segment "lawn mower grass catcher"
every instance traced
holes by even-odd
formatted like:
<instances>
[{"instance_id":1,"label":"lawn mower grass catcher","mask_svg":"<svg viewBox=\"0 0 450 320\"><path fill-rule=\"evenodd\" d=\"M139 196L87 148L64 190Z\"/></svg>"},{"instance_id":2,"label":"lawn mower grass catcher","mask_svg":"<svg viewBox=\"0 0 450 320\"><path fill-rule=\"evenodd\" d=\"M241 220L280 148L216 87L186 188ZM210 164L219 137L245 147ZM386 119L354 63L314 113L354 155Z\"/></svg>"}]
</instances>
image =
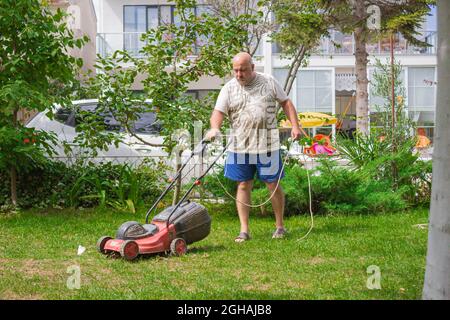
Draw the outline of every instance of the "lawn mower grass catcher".
<instances>
[{"instance_id":1,"label":"lawn mower grass catcher","mask_svg":"<svg viewBox=\"0 0 450 320\"><path fill-rule=\"evenodd\" d=\"M180 256L187 252L187 245L201 240L205 238L209 235L211 226L211 219L205 207L199 204L186 199L195 186L200 185L203 178L222 155L225 152L226 148L221 152L207 168L205 172L198 177L181 199L176 205L168 207L154 217L150 223L148 222L151 212L156 209L157 205L172 188L181 175L182 171L195 155L203 154L206 148L208 141L202 140L193 151L190 156L182 165L171 182L148 211L146 215L145 224L141 224L135 221L129 221L122 224L117 231L115 239L107 236L101 237L97 243L97 248L100 253L107 255L119 255L127 260L132 260L141 255L158 253L163 252L169 252L174 255Z\"/></svg>"}]
</instances>

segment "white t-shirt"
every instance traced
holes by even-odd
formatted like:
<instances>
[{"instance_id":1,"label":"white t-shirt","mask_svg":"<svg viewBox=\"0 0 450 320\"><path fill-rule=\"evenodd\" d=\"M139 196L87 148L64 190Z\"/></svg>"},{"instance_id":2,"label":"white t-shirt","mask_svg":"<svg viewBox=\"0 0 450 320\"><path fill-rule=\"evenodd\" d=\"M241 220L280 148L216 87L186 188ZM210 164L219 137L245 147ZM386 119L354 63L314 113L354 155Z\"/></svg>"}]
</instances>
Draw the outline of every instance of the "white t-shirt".
<instances>
[{"instance_id":1,"label":"white t-shirt","mask_svg":"<svg viewBox=\"0 0 450 320\"><path fill-rule=\"evenodd\" d=\"M281 102L287 101L288 97L279 83L271 76L267 74L257 73L255 79L247 85L243 86L234 78L226 83L221 90L215 105L215 109L227 114L231 124L233 141L230 145L229 151L240 153L260 154L278 150L280 148L279 139L279 135L276 116L278 109L276 101Z\"/></svg>"}]
</instances>

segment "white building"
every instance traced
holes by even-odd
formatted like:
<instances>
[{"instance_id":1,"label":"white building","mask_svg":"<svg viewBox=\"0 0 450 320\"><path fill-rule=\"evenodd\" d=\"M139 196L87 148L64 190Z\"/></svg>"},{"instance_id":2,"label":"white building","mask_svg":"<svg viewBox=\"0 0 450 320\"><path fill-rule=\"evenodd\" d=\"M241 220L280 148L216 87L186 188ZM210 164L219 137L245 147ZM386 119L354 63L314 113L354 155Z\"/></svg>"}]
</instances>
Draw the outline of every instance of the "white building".
<instances>
[{"instance_id":1,"label":"white building","mask_svg":"<svg viewBox=\"0 0 450 320\"><path fill-rule=\"evenodd\" d=\"M315 111L350 116L356 114L354 100L352 96L355 90L355 70L354 43L352 35L344 35L338 32L332 32L332 39L324 39L316 52L310 57L308 67L300 69L290 94L291 98L299 111ZM140 47L139 35L149 29L162 23L175 21L173 3L160 0L94 0L98 18L97 51L102 55L125 49L137 54ZM395 38L395 58L400 61L404 68L402 75L406 93L407 113L417 122L419 127L426 128L427 136L432 138L433 134L436 100L436 33L435 10L421 29L421 38L433 46L424 49L411 46L401 37ZM272 74L282 83L286 77L289 61L281 59L277 46L270 42L264 40L256 55L257 70ZM376 57L382 60L389 59L389 41L385 40L369 46L369 65L368 69L369 79L373 71L373 67ZM200 97L210 90L219 90L225 79L212 78L214 79L203 79L190 85L190 93ZM369 95L369 104L373 105L379 98ZM340 49L334 46L333 41L341 44ZM317 131L326 131L331 129L322 128ZM343 123L349 127L353 123Z\"/></svg>"}]
</instances>

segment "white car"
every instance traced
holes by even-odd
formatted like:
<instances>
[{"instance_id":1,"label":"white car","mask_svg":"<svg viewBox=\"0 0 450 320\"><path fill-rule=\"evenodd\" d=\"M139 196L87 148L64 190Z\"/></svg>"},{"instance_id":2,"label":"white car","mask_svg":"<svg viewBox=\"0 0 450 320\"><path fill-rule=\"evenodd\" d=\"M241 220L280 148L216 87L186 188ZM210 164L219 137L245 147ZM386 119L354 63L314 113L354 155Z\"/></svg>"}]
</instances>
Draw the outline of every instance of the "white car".
<instances>
[{"instance_id":1,"label":"white car","mask_svg":"<svg viewBox=\"0 0 450 320\"><path fill-rule=\"evenodd\" d=\"M98 100L94 99L90 100L80 100L72 102L75 108L67 108L60 106L55 106L55 115L53 120L46 116L46 112L39 112L26 126L49 132L55 132L59 141L69 143L72 147L72 154L69 156L64 153L64 149L62 143L54 146L56 157L65 162L72 162L75 158L79 158L85 156L85 152L73 142L77 134L75 128L77 124L77 109L88 111L93 111L97 106ZM124 133L124 138L117 148L113 145L109 145L108 151L98 149L98 155L94 158L88 159L93 162L103 162L112 161L118 163L129 163L134 164L142 162L146 158L152 158L157 160L168 155L161 147L157 147L146 145L131 135ZM140 119L134 124L134 132L139 138L152 144L159 145L163 144L163 137L159 136L160 127L157 121L154 113L148 112L140 115ZM107 130L124 132L119 123L110 115L105 115L104 120Z\"/></svg>"}]
</instances>

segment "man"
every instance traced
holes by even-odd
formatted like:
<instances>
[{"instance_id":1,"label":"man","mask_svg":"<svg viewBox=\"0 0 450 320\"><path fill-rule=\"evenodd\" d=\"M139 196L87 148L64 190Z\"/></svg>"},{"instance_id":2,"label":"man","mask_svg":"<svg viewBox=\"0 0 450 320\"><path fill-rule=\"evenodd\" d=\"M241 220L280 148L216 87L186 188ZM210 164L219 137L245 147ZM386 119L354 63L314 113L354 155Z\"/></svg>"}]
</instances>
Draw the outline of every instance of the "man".
<instances>
[{"instance_id":1,"label":"man","mask_svg":"<svg viewBox=\"0 0 450 320\"><path fill-rule=\"evenodd\" d=\"M229 118L232 129L232 138L225 166L225 177L237 182L237 191L236 202L238 214L240 221L240 234L236 237L235 242L242 242L250 239L249 226L249 216L252 186L255 172L260 180L264 182L273 196L271 200L276 222L276 228L272 238L281 238L287 233L283 223L284 207L284 193L278 181L283 177L279 138L276 116L277 111L276 102L279 102L292 125L291 136L294 140L300 138L300 130L296 110L293 104L279 84L272 76L255 72L255 67L249 54L242 52L234 57L232 63L235 77L224 85L220 92L213 112L210 119L211 128L206 135L205 139L211 139L220 133L220 128L226 114Z\"/></svg>"}]
</instances>

